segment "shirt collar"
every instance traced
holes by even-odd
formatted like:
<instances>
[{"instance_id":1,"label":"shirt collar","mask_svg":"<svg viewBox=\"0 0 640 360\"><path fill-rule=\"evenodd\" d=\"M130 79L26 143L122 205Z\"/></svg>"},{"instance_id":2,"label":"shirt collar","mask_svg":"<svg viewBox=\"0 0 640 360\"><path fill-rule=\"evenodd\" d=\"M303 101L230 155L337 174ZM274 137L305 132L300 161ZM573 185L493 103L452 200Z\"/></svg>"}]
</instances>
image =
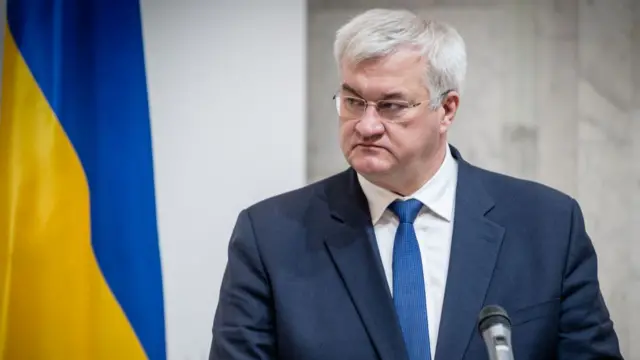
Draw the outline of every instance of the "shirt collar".
<instances>
[{"instance_id":1,"label":"shirt collar","mask_svg":"<svg viewBox=\"0 0 640 360\"><path fill-rule=\"evenodd\" d=\"M398 199L406 200L411 198L419 200L429 209L437 215L449 222L452 220L455 197L455 191L457 180L457 164L450 151L448 145L444 160L437 172L432 178L413 194L403 197L386 189L372 183L359 174L357 175L361 187L367 199L373 224L376 224L380 219L385 211L392 202Z\"/></svg>"}]
</instances>

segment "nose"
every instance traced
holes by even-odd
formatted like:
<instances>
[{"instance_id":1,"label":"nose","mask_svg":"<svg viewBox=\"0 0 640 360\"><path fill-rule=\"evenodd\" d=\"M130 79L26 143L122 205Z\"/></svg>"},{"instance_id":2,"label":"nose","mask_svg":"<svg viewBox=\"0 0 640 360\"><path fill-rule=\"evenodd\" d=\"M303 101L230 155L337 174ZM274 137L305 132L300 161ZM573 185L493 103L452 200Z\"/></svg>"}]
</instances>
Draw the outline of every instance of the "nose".
<instances>
[{"instance_id":1,"label":"nose","mask_svg":"<svg viewBox=\"0 0 640 360\"><path fill-rule=\"evenodd\" d=\"M360 136L365 139L375 138L380 136L384 133L385 129L383 124L379 116L376 111L375 107L371 106L368 106L365 112L360 119L356 125L355 129Z\"/></svg>"}]
</instances>

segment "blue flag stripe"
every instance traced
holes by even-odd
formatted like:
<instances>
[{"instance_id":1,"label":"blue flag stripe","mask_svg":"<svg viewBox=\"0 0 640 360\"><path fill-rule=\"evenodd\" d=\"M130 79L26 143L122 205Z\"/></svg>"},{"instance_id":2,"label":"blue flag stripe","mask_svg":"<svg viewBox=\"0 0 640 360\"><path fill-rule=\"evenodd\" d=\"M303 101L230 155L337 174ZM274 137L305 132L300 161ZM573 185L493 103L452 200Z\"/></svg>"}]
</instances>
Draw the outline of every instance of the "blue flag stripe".
<instances>
[{"instance_id":1,"label":"blue flag stripe","mask_svg":"<svg viewBox=\"0 0 640 360\"><path fill-rule=\"evenodd\" d=\"M92 245L102 273L125 313L149 358L161 360L166 358L163 292L155 207L152 148L145 70L140 8L138 1L112 0L61 0L55 1L7 0L7 16L10 30L22 55L76 151L86 174L90 192Z\"/></svg>"}]
</instances>

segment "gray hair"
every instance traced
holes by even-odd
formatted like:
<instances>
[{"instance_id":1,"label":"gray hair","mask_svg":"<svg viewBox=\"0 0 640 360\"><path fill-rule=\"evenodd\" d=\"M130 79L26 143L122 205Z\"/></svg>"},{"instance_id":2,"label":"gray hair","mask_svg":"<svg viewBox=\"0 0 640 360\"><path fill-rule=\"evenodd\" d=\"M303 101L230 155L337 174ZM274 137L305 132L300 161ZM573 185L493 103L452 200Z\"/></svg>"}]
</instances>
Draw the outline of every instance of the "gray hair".
<instances>
[{"instance_id":1,"label":"gray hair","mask_svg":"<svg viewBox=\"0 0 640 360\"><path fill-rule=\"evenodd\" d=\"M421 52L427 63L426 86L431 95L430 103L433 108L440 105L444 93L453 90L462 93L463 84L465 79L467 63L465 43L457 31L446 23L423 19L406 10L372 9L355 17L337 31L334 46L334 56L338 66L344 59L356 64L365 60L384 57L391 54L401 48L414 48Z\"/></svg>"}]
</instances>

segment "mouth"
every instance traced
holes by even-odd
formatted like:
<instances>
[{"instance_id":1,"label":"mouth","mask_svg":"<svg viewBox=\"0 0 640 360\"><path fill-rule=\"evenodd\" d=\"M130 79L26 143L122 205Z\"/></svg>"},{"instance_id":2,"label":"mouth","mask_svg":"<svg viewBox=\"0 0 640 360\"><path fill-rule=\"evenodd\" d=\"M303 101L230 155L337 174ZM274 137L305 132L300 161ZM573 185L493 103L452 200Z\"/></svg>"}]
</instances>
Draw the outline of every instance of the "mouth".
<instances>
[{"instance_id":1,"label":"mouth","mask_svg":"<svg viewBox=\"0 0 640 360\"><path fill-rule=\"evenodd\" d=\"M354 149L360 147L367 149L385 149L384 147L376 145L370 144L357 144L353 147Z\"/></svg>"}]
</instances>

